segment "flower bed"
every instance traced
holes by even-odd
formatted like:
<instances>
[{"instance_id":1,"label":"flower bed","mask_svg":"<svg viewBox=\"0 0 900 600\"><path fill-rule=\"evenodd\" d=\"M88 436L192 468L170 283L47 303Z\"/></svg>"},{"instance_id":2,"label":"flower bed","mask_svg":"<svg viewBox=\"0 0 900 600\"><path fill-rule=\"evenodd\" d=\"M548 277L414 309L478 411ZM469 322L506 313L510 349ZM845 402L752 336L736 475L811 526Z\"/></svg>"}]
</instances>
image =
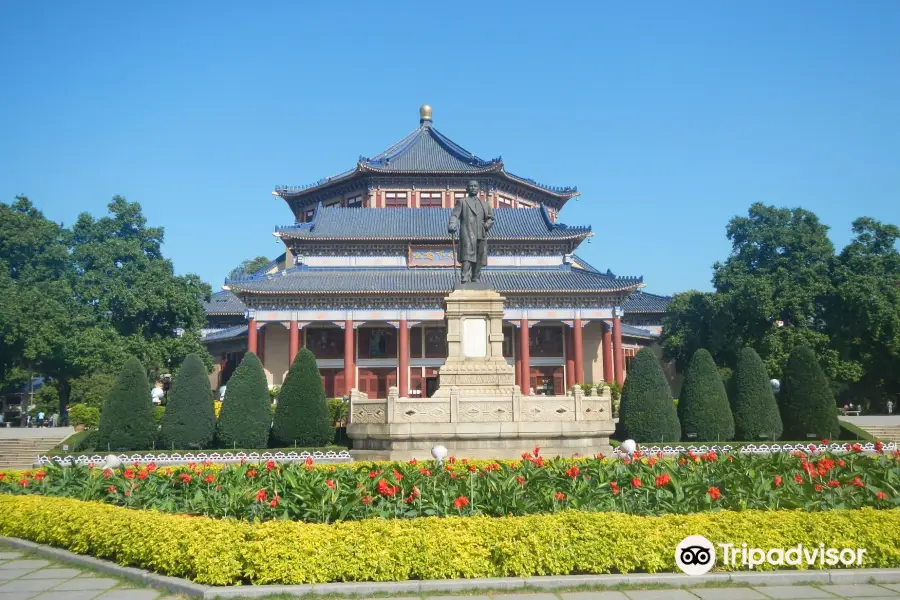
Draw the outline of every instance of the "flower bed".
<instances>
[{"instance_id":1,"label":"flower bed","mask_svg":"<svg viewBox=\"0 0 900 600\"><path fill-rule=\"evenodd\" d=\"M676 459L640 456L633 459L543 459L536 450L519 461L450 461L440 468L432 461L421 463L357 463L315 466L312 457L302 464L281 465L274 462L220 466L204 463L178 468L137 465L114 469L70 467L0 475L0 494L72 497L128 507L183 514L265 520L294 520L320 523L376 517L401 519L453 515L516 516L574 509L591 512L617 512L644 515L681 514L726 510L802 509L812 511L869 507L879 509L900 507L900 452L865 455L859 449L837 455L803 453L768 455L687 453Z\"/></svg>"},{"instance_id":2,"label":"flower bed","mask_svg":"<svg viewBox=\"0 0 900 600\"><path fill-rule=\"evenodd\" d=\"M390 581L425 579L675 571L674 548L686 535L703 535L715 543L744 543L757 548L789 548L801 543L808 547L866 548L864 567L900 567L900 510L839 510L811 514L800 511L750 511L652 517L567 511L552 515L495 518L481 517L422 518L413 521L372 519L326 525L284 521L253 523L229 519L192 518L149 511L137 511L74 499L0 495L0 534L31 540L206 584L296 584L341 581Z\"/></svg>"}]
</instances>

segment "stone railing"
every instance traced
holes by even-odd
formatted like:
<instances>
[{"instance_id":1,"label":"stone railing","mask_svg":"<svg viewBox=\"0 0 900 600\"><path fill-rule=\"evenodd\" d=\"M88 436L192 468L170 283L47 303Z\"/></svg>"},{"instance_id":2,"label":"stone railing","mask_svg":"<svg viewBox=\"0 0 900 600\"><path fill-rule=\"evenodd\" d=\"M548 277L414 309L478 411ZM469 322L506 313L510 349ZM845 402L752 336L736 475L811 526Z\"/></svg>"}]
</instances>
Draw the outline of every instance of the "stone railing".
<instances>
[{"instance_id":1,"label":"stone railing","mask_svg":"<svg viewBox=\"0 0 900 600\"><path fill-rule=\"evenodd\" d=\"M775 453L784 453L800 451L805 453L842 452L849 452L848 443L812 444L754 444L735 446L726 443L719 445L702 446L686 445L667 446L651 445L640 445L637 449L646 455L656 455L660 453L664 455L677 455L691 451L702 454L712 451L718 453L766 454ZM860 443L861 452L874 453L876 449L874 442ZM882 451L886 453L896 451L898 447L897 443L883 443ZM855 442L849 442L851 447Z\"/></svg>"},{"instance_id":2,"label":"stone railing","mask_svg":"<svg viewBox=\"0 0 900 600\"><path fill-rule=\"evenodd\" d=\"M337 463L353 461L352 457L347 450L332 451L244 452L236 452L222 451L189 453L150 453L142 455L116 454L122 464L129 465L136 463L142 466L153 462L157 465L172 465L210 462L216 464L239 463L261 463L271 460L279 463L302 462L311 457L315 463ZM41 465L55 464L59 466L87 466L91 464L99 467L105 463L108 454L96 454L92 455L64 456L39 456L36 464Z\"/></svg>"},{"instance_id":3,"label":"stone railing","mask_svg":"<svg viewBox=\"0 0 900 600\"><path fill-rule=\"evenodd\" d=\"M536 422L558 422L611 420L611 398L608 390L602 396L585 396L581 388L575 385L566 396L522 396L514 393L509 397L462 399L451 391L450 398L400 398L397 387L391 387L387 399L369 399L366 394L355 390L351 391L351 424L424 423L508 422L513 421Z\"/></svg>"}]
</instances>

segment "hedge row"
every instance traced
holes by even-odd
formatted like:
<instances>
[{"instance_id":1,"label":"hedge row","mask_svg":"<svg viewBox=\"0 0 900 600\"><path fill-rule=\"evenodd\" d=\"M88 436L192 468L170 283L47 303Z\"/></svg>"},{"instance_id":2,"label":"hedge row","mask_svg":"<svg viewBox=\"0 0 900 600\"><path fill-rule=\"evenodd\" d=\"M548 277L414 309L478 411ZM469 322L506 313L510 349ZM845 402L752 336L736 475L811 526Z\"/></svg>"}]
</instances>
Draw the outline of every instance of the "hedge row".
<instances>
[{"instance_id":1,"label":"hedge row","mask_svg":"<svg viewBox=\"0 0 900 600\"><path fill-rule=\"evenodd\" d=\"M131 510L72 499L0 496L0 534L48 544L173 576L184 577L203 584L295 584L349 581L378 581L488 577L676 571L673 549L687 535L704 535L713 542L746 543L752 548L785 548L797 545L866 548L864 568L900 568L900 510L861 510L808 514L801 511L755 511L651 517L569 511L552 515L495 518L479 517L423 518L410 521L373 519L324 525L277 521L256 524Z\"/></svg>"}]
</instances>

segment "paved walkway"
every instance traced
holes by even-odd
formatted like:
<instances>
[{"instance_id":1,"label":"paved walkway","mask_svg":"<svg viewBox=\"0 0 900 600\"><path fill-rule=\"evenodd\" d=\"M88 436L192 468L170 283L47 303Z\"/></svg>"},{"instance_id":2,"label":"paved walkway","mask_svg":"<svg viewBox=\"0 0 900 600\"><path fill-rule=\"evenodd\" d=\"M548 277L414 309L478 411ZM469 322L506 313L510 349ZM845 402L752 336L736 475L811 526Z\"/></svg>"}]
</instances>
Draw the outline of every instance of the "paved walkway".
<instances>
[{"instance_id":1,"label":"paved walkway","mask_svg":"<svg viewBox=\"0 0 900 600\"><path fill-rule=\"evenodd\" d=\"M425 596L383 597L378 600L505 600L754 600L777 599L801 600L879 598L900 599L900 584L858 584L854 585L719 587L701 587L686 589L624 589L620 591L586 591L549 593L504 593L456 596L441 595ZM52 562L0 546L0 600L174 600L182 598L113 578L98 575L90 571ZM287 596L272 596L279 599Z\"/></svg>"}]
</instances>

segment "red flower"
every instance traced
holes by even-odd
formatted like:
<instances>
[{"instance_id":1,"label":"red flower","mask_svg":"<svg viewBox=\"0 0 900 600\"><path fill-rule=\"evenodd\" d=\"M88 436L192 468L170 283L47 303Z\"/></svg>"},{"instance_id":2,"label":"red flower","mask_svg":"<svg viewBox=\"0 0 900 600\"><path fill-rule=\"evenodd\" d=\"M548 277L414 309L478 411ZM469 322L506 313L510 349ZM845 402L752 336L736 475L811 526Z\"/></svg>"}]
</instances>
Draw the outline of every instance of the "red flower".
<instances>
[{"instance_id":1,"label":"red flower","mask_svg":"<svg viewBox=\"0 0 900 600\"><path fill-rule=\"evenodd\" d=\"M652 457L648 459L648 464L651 468L655 466L656 462L657 462L655 458Z\"/></svg>"},{"instance_id":2,"label":"red flower","mask_svg":"<svg viewBox=\"0 0 900 600\"><path fill-rule=\"evenodd\" d=\"M212 475L208 475L204 478L204 482L208 484L210 484L214 483L215 479L216 478Z\"/></svg>"},{"instance_id":3,"label":"red flower","mask_svg":"<svg viewBox=\"0 0 900 600\"><path fill-rule=\"evenodd\" d=\"M602 460L604 457L605 456L601 453L597 453L596 455L596 459L598 460Z\"/></svg>"},{"instance_id":4,"label":"red flower","mask_svg":"<svg viewBox=\"0 0 900 600\"><path fill-rule=\"evenodd\" d=\"M879 501L884 501L888 499L888 495L884 492L879 491L876 495L876 500Z\"/></svg>"},{"instance_id":5,"label":"red flower","mask_svg":"<svg viewBox=\"0 0 900 600\"><path fill-rule=\"evenodd\" d=\"M378 481L377 489L378 493L382 495L389 496L394 496L399 490L399 486L393 486L389 485L387 481L383 479Z\"/></svg>"},{"instance_id":6,"label":"red flower","mask_svg":"<svg viewBox=\"0 0 900 600\"><path fill-rule=\"evenodd\" d=\"M427 477L432 475L432 472L428 469L423 467L419 469L422 475Z\"/></svg>"},{"instance_id":7,"label":"red flower","mask_svg":"<svg viewBox=\"0 0 900 600\"><path fill-rule=\"evenodd\" d=\"M215 490L217 491L221 490L222 486L220 485L216 485Z\"/></svg>"},{"instance_id":8,"label":"red flower","mask_svg":"<svg viewBox=\"0 0 900 600\"><path fill-rule=\"evenodd\" d=\"M829 439L825 438L826 439L823 439L821 443L823 444L827 444L829 443Z\"/></svg>"},{"instance_id":9,"label":"red flower","mask_svg":"<svg viewBox=\"0 0 900 600\"><path fill-rule=\"evenodd\" d=\"M266 493L265 489L261 489L256 493L255 497L256 501L261 503L265 501L267 497L267 493Z\"/></svg>"},{"instance_id":10,"label":"red flower","mask_svg":"<svg viewBox=\"0 0 900 600\"><path fill-rule=\"evenodd\" d=\"M6 475L5 473L0 472L0 481L3 481L5 479Z\"/></svg>"},{"instance_id":11,"label":"red flower","mask_svg":"<svg viewBox=\"0 0 900 600\"><path fill-rule=\"evenodd\" d=\"M129 490L126 490L124 493L124 494L126 497L130 497L131 493Z\"/></svg>"},{"instance_id":12,"label":"red flower","mask_svg":"<svg viewBox=\"0 0 900 600\"><path fill-rule=\"evenodd\" d=\"M614 495L618 495L619 492L619 488L618 483L613 481L614 482L610 482L610 487Z\"/></svg>"},{"instance_id":13,"label":"red flower","mask_svg":"<svg viewBox=\"0 0 900 600\"><path fill-rule=\"evenodd\" d=\"M276 466L274 460L270 460L266 462L266 468L267 472L274 470Z\"/></svg>"},{"instance_id":14,"label":"red flower","mask_svg":"<svg viewBox=\"0 0 900 600\"><path fill-rule=\"evenodd\" d=\"M20 484L23 488L27 488L29 483L28 479L26 478L24 478L19 481L19 486Z\"/></svg>"},{"instance_id":15,"label":"red flower","mask_svg":"<svg viewBox=\"0 0 900 600\"><path fill-rule=\"evenodd\" d=\"M639 488L643 485L642 484L641 480L636 477L632 479L632 486L635 488Z\"/></svg>"},{"instance_id":16,"label":"red flower","mask_svg":"<svg viewBox=\"0 0 900 600\"><path fill-rule=\"evenodd\" d=\"M361 501L364 504L371 505L373 501L372 497L367 495L362 498Z\"/></svg>"},{"instance_id":17,"label":"red flower","mask_svg":"<svg viewBox=\"0 0 900 600\"><path fill-rule=\"evenodd\" d=\"M108 479L108 478L112 477L113 473L114 472L110 469L108 468L103 471L103 477Z\"/></svg>"},{"instance_id":18,"label":"red flower","mask_svg":"<svg viewBox=\"0 0 900 600\"><path fill-rule=\"evenodd\" d=\"M135 475L135 472L133 468L128 468L124 470L123 475L126 479L130 479L128 480L134 479Z\"/></svg>"},{"instance_id":19,"label":"red flower","mask_svg":"<svg viewBox=\"0 0 900 600\"><path fill-rule=\"evenodd\" d=\"M305 460L306 467L307 466L312 466L314 462L312 456L307 456Z\"/></svg>"},{"instance_id":20,"label":"red flower","mask_svg":"<svg viewBox=\"0 0 900 600\"><path fill-rule=\"evenodd\" d=\"M330 480L326 480L326 485L333 490L336 489L336 485L334 481L329 479Z\"/></svg>"},{"instance_id":21,"label":"red flower","mask_svg":"<svg viewBox=\"0 0 900 600\"><path fill-rule=\"evenodd\" d=\"M657 488L667 486L670 482L670 475L667 473L665 473L656 477L655 485Z\"/></svg>"},{"instance_id":22,"label":"red flower","mask_svg":"<svg viewBox=\"0 0 900 600\"><path fill-rule=\"evenodd\" d=\"M155 462L152 462L148 464L146 468L148 472L152 472L156 470L157 466Z\"/></svg>"},{"instance_id":23,"label":"red flower","mask_svg":"<svg viewBox=\"0 0 900 600\"><path fill-rule=\"evenodd\" d=\"M783 478L780 476L776 476L774 479L774 486L777 487L781 487L783 482Z\"/></svg>"},{"instance_id":24,"label":"red flower","mask_svg":"<svg viewBox=\"0 0 900 600\"><path fill-rule=\"evenodd\" d=\"M860 488L865 487L866 484L861 480L862 479L858 476L854 478L853 483L854 487Z\"/></svg>"},{"instance_id":25,"label":"red flower","mask_svg":"<svg viewBox=\"0 0 900 600\"><path fill-rule=\"evenodd\" d=\"M841 486L840 482L837 480L831 480L827 482L827 486L830 488L840 488Z\"/></svg>"},{"instance_id":26,"label":"red flower","mask_svg":"<svg viewBox=\"0 0 900 600\"><path fill-rule=\"evenodd\" d=\"M875 442L875 447L876 453L881 454L883 453L884 444L879 440Z\"/></svg>"},{"instance_id":27,"label":"red flower","mask_svg":"<svg viewBox=\"0 0 900 600\"><path fill-rule=\"evenodd\" d=\"M716 487L711 487L707 492L711 499L715 501L721 498L721 494L720 490Z\"/></svg>"},{"instance_id":28,"label":"red flower","mask_svg":"<svg viewBox=\"0 0 900 600\"><path fill-rule=\"evenodd\" d=\"M841 467L845 467L846 463L842 460L838 460L837 463L838 466Z\"/></svg>"},{"instance_id":29,"label":"red flower","mask_svg":"<svg viewBox=\"0 0 900 600\"><path fill-rule=\"evenodd\" d=\"M817 483L816 485L815 483L815 489L817 492L821 492L823 490L823 486L822 485Z\"/></svg>"},{"instance_id":30,"label":"red flower","mask_svg":"<svg viewBox=\"0 0 900 600\"><path fill-rule=\"evenodd\" d=\"M473 473L477 471L477 467L474 465L470 464L469 466L468 464L468 471Z\"/></svg>"},{"instance_id":31,"label":"red flower","mask_svg":"<svg viewBox=\"0 0 900 600\"><path fill-rule=\"evenodd\" d=\"M370 471L369 476L370 479L374 479L380 475L384 471Z\"/></svg>"},{"instance_id":32,"label":"red flower","mask_svg":"<svg viewBox=\"0 0 900 600\"><path fill-rule=\"evenodd\" d=\"M409 460L407 464L411 465L415 465L417 464L417 460L414 458L410 460Z\"/></svg>"},{"instance_id":33,"label":"red flower","mask_svg":"<svg viewBox=\"0 0 900 600\"><path fill-rule=\"evenodd\" d=\"M861 444L857 443L854 443L852 446L852 451L856 452L860 452L862 451L862 447Z\"/></svg>"},{"instance_id":34,"label":"red flower","mask_svg":"<svg viewBox=\"0 0 900 600\"><path fill-rule=\"evenodd\" d=\"M578 477L580 470L579 472L579 468L577 465L573 465L572 467L567 470L566 471L566 475L571 478L574 479Z\"/></svg>"},{"instance_id":35,"label":"red flower","mask_svg":"<svg viewBox=\"0 0 900 600\"><path fill-rule=\"evenodd\" d=\"M532 452L533 455L536 459L539 455L540 449L539 447L535 447Z\"/></svg>"},{"instance_id":36,"label":"red flower","mask_svg":"<svg viewBox=\"0 0 900 600\"><path fill-rule=\"evenodd\" d=\"M247 477L252 479L253 478L256 476L257 472L255 469L251 469L247 471Z\"/></svg>"},{"instance_id":37,"label":"red flower","mask_svg":"<svg viewBox=\"0 0 900 600\"><path fill-rule=\"evenodd\" d=\"M38 472L34 474L34 478L38 481L40 481L46 476L46 472L42 471L38 471Z\"/></svg>"},{"instance_id":38,"label":"red flower","mask_svg":"<svg viewBox=\"0 0 900 600\"><path fill-rule=\"evenodd\" d=\"M399 471L395 470L393 472L394 481L398 482L402 480L403 480L403 476Z\"/></svg>"},{"instance_id":39,"label":"red flower","mask_svg":"<svg viewBox=\"0 0 900 600\"><path fill-rule=\"evenodd\" d=\"M457 509L461 509L467 506L469 506L470 502L468 498L464 496L461 496L454 500L453 504Z\"/></svg>"},{"instance_id":40,"label":"red flower","mask_svg":"<svg viewBox=\"0 0 900 600\"><path fill-rule=\"evenodd\" d=\"M716 462L717 460L717 456L715 452L713 451L709 451L704 457L705 460L709 462Z\"/></svg>"},{"instance_id":41,"label":"red flower","mask_svg":"<svg viewBox=\"0 0 900 600\"><path fill-rule=\"evenodd\" d=\"M142 469L138 474L138 479L142 480L146 480L147 479L149 475L149 471L145 469Z\"/></svg>"},{"instance_id":42,"label":"red flower","mask_svg":"<svg viewBox=\"0 0 900 600\"><path fill-rule=\"evenodd\" d=\"M279 503L280 497L276 494L270 502L269 501L269 506L273 508L277 507Z\"/></svg>"},{"instance_id":43,"label":"red flower","mask_svg":"<svg viewBox=\"0 0 900 600\"><path fill-rule=\"evenodd\" d=\"M183 473L179 475L179 478L183 484L187 484L191 482L192 478L191 474Z\"/></svg>"},{"instance_id":44,"label":"red flower","mask_svg":"<svg viewBox=\"0 0 900 600\"><path fill-rule=\"evenodd\" d=\"M520 485L524 487L525 485L525 481L526 481L523 477L519 476L516 476L516 480Z\"/></svg>"},{"instance_id":45,"label":"red flower","mask_svg":"<svg viewBox=\"0 0 900 600\"><path fill-rule=\"evenodd\" d=\"M115 493L116 491L116 487L114 486L109 486L107 489L108 493Z\"/></svg>"},{"instance_id":46,"label":"red flower","mask_svg":"<svg viewBox=\"0 0 900 600\"><path fill-rule=\"evenodd\" d=\"M566 498L565 494L561 492L557 492L554 497L558 501L564 501L567 499Z\"/></svg>"}]
</instances>

